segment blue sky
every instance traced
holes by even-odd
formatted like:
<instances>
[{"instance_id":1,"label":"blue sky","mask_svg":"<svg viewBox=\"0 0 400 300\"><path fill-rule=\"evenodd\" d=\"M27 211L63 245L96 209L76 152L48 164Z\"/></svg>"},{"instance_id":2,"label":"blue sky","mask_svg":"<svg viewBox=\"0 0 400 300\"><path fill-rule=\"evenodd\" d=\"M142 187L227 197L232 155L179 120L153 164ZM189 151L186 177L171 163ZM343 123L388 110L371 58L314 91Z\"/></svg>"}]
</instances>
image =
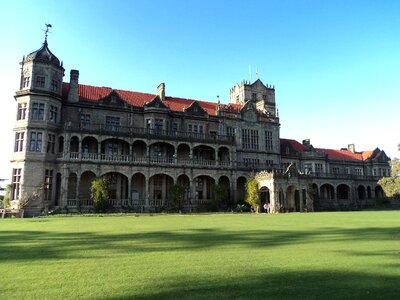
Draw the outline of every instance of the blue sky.
<instances>
[{"instance_id":1,"label":"blue sky","mask_svg":"<svg viewBox=\"0 0 400 300\"><path fill-rule=\"evenodd\" d=\"M48 39L50 49L63 62L66 70L64 80L68 82L70 69L79 69L80 83L153 93L160 82L166 82L166 95L212 101L219 95L222 102L228 102L229 90L234 84L243 80L256 79L255 69L259 69L259 77L264 83L275 84L276 97L281 119L281 137L300 140L310 138L314 147L338 149L354 142L357 151L381 148L391 157L400 157L397 146L400 141L400 82L400 1L331 1L327 0L223 1L80 1L0 1L1 62L0 75L1 81L0 92L2 104L0 137L3 142L0 155L8 161L13 149L12 125L15 119L15 103L13 97L19 85L19 63L23 56L39 48L43 42L45 23L51 23L53 27ZM1 162L0 177L10 177L10 165ZM252 71L249 75L249 64Z\"/></svg>"}]
</instances>

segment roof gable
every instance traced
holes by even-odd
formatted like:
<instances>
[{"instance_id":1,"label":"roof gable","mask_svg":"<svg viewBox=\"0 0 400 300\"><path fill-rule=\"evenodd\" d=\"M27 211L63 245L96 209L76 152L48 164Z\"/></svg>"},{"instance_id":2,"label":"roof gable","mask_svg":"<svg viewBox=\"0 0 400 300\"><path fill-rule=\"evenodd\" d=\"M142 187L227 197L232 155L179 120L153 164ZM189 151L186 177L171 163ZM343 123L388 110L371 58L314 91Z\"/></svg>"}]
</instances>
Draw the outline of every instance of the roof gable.
<instances>
[{"instance_id":1,"label":"roof gable","mask_svg":"<svg viewBox=\"0 0 400 300\"><path fill-rule=\"evenodd\" d=\"M169 109L163 102L159 96L157 95L149 102L144 104L144 108L147 109L160 109L169 110Z\"/></svg>"},{"instance_id":2,"label":"roof gable","mask_svg":"<svg viewBox=\"0 0 400 300\"><path fill-rule=\"evenodd\" d=\"M121 107L126 106L126 101L122 99L118 93L114 90L112 90L108 95L100 99L99 100L99 104L104 105L110 106L114 106Z\"/></svg>"},{"instance_id":3,"label":"roof gable","mask_svg":"<svg viewBox=\"0 0 400 300\"><path fill-rule=\"evenodd\" d=\"M193 101L184 111L185 111L185 113L196 116L206 117L208 114L200 105L197 101Z\"/></svg>"}]
</instances>

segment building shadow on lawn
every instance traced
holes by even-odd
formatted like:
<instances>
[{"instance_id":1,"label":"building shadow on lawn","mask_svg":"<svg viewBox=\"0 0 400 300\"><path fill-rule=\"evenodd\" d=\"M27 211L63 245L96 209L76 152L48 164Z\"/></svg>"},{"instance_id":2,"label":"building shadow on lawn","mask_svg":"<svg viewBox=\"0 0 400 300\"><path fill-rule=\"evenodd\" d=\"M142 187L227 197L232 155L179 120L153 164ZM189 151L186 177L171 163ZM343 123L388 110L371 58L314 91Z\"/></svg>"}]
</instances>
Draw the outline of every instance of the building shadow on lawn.
<instances>
[{"instance_id":1,"label":"building shadow on lawn","mask_svg":"<svg viewBox=\"0 0 400 300\"><path fill-rule=\"evenodd\" d=\"M166 231L160 230L141 233L133 232L118 234L83 232L66 232L26 231L0 231L0 259L14 260L69 259L99 257L101 250L107 251L109 249L114 253L126 253L133 254L143 252L188 251L199 251L219 247L246 247L253 248L257 247L266 248L278 247L296 244L340 242L353 241L376 241L380 240L395 241L399 240L400 227L388 228L370 228L347 229L339 228L323 228L312 230L283 231L262 229L254 230L231 231L218 229L185 229L181 231ZM365 255L362 253L354 253L354 255Z\"/></svg>"},{"instance_id":2,"label":"building shadow on lawn","mask_svg":"<svg viewBox=\"0 0 400 300\"><path fill-rule=\"evenodd\" d=\"M139 292L133 288L122 289L117 291L111 291L115 295L109 294L103 299L138 299L142 300L153 299L397 299L400 292L399 278L395 276L383 276L379 274L368 274L356 272L326 271L298 271L274 273L272 270L263 272L259 270L254 274L242 276L238 273L227 278L205 278L200 276L195 278L181 277L174 277L166 278L160 282L150 282L147 290Z\"/></svg>"}]
</instances>

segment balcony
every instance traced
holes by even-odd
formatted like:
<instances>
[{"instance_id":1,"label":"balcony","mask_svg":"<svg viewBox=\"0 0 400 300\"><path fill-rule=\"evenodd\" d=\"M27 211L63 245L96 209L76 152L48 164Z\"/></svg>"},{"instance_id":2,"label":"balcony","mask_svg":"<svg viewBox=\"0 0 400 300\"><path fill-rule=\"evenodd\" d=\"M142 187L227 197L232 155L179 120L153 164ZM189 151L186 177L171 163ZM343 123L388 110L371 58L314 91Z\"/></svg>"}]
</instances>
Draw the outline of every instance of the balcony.
<instances>
[{"instance_id":1,"label":"balcony","mask_svg":"<svg viewBox=\"0 0 400 300\"><path fill-rule=\"evenodd\" d=\"M159 129L150 128L130 127L114 125L94 124L84 124L86 125L72 124L70 122L65 124L65 131L68 132L95 134L99 134L116 136L152 139L175 140L194 142L214 143L230 145L234 145L235 141L233 136L198 133L182 131L163 130Z\"/></svg>"},{"instance_id":2,"label":"balcony","mask_svg":"<svg viewBox=\"0 0 400 300\"><path fill-rule=\"evenodd\" d=\"M173 157L164 157L160 156L148 157L138 157L127 155L113 155L94 153L65 152L63 153L59 153L57 159L64 162L91 163L107 163L111 162L116 164L129 165L150 165L159 166L161 165L185 167L225 168L227 169L232 167L233 163L227 160L219 160L221 161L195 158L191 159L181 159Z\"/></svg>"}]
</instances>

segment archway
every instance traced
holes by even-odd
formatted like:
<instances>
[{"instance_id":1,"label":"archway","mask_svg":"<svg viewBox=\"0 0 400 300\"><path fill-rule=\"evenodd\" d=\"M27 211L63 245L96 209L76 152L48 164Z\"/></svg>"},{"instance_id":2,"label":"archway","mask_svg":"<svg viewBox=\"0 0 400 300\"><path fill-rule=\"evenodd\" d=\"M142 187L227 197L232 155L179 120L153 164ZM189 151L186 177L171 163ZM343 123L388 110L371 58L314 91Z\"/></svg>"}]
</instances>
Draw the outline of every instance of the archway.
<instances>
[{"instance_id":1,"label":"archway","mask_svg":"<svg viewBox=\"0 0 400 300\"><path fill-rule=\"evenodd\" d=\"M265 211L266 212L268 211L264 208L264 204L270 205L271 201L270 196L270 190L266 187L261 187L259 190L259 207L263 208Z\"/></svg>"},{"instance_id":2,"label":"archway","mask_svg":"<svg viewBox=\"0 0 400 300\"><path fill-rule=\"evenodd\" d=\"M300 210L300 195L299 190L294 186L292 185L287 188L286 195L288 206L288 211L291 212L295 211L299 212Z\"/></svg>"},{"instance_id":3,"label":"archway","mask_svg":"<svg viewBox=\"0 0 400 300\"><path fill-rule=\"evenodd\" d=\"M82 173L80 178L79 185L79 197L80 205L83 206L92 206L91 195L91 185L92 181L96 178L96 176L93 172L89 171L84 171L86 172Z\"/></svg>"},{"instance_id":4,"label":"archway","mask_svg":"<svg viewBox=\"0 0 400 300\"><path fill-rule=\"evenodd\" d=\"M206 165L215 165L215 151L212 147L204 145L200 145L193 148L193 161L195 164L208 166Z\"/></svg>"},{"instance_id":5,"label":"archway","mask_svg":"<svg viewBox=\"0 0 400 300\"><path fill-rule=\"evenodd\" d=\"M169 188L173 183L173 179L171 176L164 174L156 174L149 178L150 200L150 206L154 207L155 208L164 206L168 204Z\"/></svg>"},{"instance_id":6,"label":"archway","mask_svg":"<svg viewBox=\"0 0 400 300\"><path fill-rule=\"evenodd\" d=\"M101 158L102 160L113 161L129 161L129 143L123 140L114 138L112 139L108 139L104 140L101 144Z\"/></svg>"},{"instance_id":7,"label":"archway","mask_svg":"<svg viewBox=\"0 0 400 300\"><path fill-rule=\"evenodd\" d=\"M375 199L383 199L385 194L384 193L384 192L381 186L376 186L375 189Z\"/></svg>"},{"instance_id":8,"label":"archway","mask_svg":"<svg viewBox=\"0 0 400 300\"><path fill-rule=\"evenodd\" d=\"M145 176L141 173L137 173L132 176L131 189L131 203L133 207L142 207L145 205L146 193L146 180Z\"/></svg>"},{"instance_id":9,"label":"archway","mask_svg":"<svg viewBox=\"0 0 400 300\"><path fill-rule=\"evenodd\" d=\"M226 147L220 147L218 150L218 164L222 166L228 166L230 164L229 149Z\"/></svg>"},{"instance_id":10,"label":"archway","mask_svg":"<svg viewBox=\"0 0 400 300\"><path fill-rule=\"evenodd\" d=\"M70 140L70 152L73 153L78 153L79 151L79 138L75 136L73 136Z\"/></svg>"},{"instance_id":11,"label":"archway","mask_svg":"<svg viewBox=\"0 0 400 300\"><path fill-rule=\"evenodd\" d=\"M110 172L103 175L107 180L109 192L109 201L111 206L114 207L129 206L128 183L128 178L124 175L120 173L116 172Z\"/></svg>"},{"instance_id":12,"label":"archway","mask_svg":"<svg viewBox=\"0 0 400 300\"><path fill-rule=\"evenodd\" d=\"M366 190L364 186L360 185L360 187L359 185L357 189L358 199L361 200L365 200L366 198Z\"/></svg>"},{"instance_id":13,"label":"archway","mask_svg":"<svg viewBox=\"0 0 400 300\"><path fill-rule=\"evenodd\" d=\"M92 160L93 159L97 159L98 149L98 142L94 137L90 136L86 137L82 140L82 159L88 159Z\"/></svg>"},{"instance_id":14,"label":"archway","mask_svg":"<svg viewBox=\"0 0 400 300\"><path fill-rule=\"evenodd\" d=\"M180 175L179 175L177 179L177 184L178 184L183 187L184 191L184 204L186 205L190 204L191 196L190 185L190 181L188 176L184 174Z\"/></svg>"},{"instance_id":15,"label":"archway","mask_svg":"<svg viewBox=\"0 0 400 300\"><path fill-rule=\"evenodd\" d=\"M221 176L218 180L218 185L220 186L222 194L221 205L224 206L228 206L232 204L233 202L231 198L230 180L229 179L227 176Z\"/></svg>"},{"instance_id":16,"label":"archway","mask_svg":"<svg viewBox=\"0 0 400 300\"><path fill-rule=\"evenodd\" d=\"M206 175L200 175L202 176L198 176L194 179L195 187L195 198L197 201L197 203L201 205L210 203L212 198L213 198L213 185L215 184L215 180L211 177Z\"/></svg>"},{"instance_id":17,"label":"archway","mask_svg":"<svg viewBox=\"0 0 400 300\"><path fill-rule=\"evenodd\" d=\"M77 174L74 173L70 173L68 179L67 199L67 205L70 206L76 206L77 194Z\"/></svg>"},{"instance_id":18,"label":"archway","mask_svg":"<svg viewBox=\"0 0 400 300\"><path fill-rule=\"evenodd\" d=\"M145 142L141 140L136 140L132 145L132 160L136 162L143 162L147 160L147 156L146 158L147 152L147 146Z\"/></svg>"},{"instance_id":19,"label":"archway","mask_svg":"<svg viewBox=\"0 0 400 300\"><path fill-rule=\"evenodd\" d=\"M190 159L190 149L189 145L185 144L180 144L177 148L177 155L178 163L183 164L187 164Z\"/></svg>"},{"instance_id":20,"label":"archway","mask_svg":"<svg viewBox=\"0 0 400 300\"><path fill-rule=\"evenodd\" d=\"M340 200L349 200L350 198L350 187L345 184L340 184L337 188L337 199Z\"/></svg>"},{"instance_id":21,"label":"archway","mask_svg":"<svg viewBox=\"0 0 400 300\"><path fill-rule=\"evenodd\" d=\"M151 144L149 149L150 151L150 162L153 163L166 163L170 164L174 163L174 156L175 150L174 146L168 143L160 142L156 142L158 143Z\"/></svg>"},{"instance_id":22,"label":"archway","mask_svg":"<svg viewBox=\"0 0 400 300\"><path fill-rule=\"evenodd\" d=\"M321 200L331 200L335 199L335 195L334 188L332 185L328 184L323 184L320 188L320 194L319 196Z\"/></svg>"},{"instance_id":23,"label":"archway","mask_svg":"<svg viewBox=\"0 0 400 300\"><path fill-rule=\"evenodd\" d=\"M245 177L242 176L237 179L236 188L236 195L237 203L240 204L244 204L245 202L245 187L246 181L247 181Z\"/></svg>"}]
</instances>

